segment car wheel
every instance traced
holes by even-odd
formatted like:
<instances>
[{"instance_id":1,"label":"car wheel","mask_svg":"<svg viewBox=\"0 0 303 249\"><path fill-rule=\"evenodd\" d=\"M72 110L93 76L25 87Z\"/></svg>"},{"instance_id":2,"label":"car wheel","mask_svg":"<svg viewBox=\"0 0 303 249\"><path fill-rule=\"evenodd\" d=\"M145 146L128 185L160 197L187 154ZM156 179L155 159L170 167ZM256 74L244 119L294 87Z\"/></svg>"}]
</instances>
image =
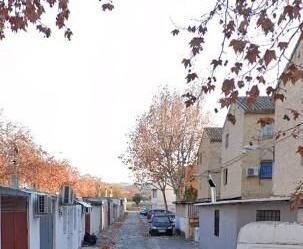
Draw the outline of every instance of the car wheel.
<instances>
[{"instance_id":1,"label":"car wheel","mask_svg":"<svg viewBox=\"0 0 303 249\"><path fill-rule=\"evenodd\" d=\"M168 230L167 233L167 235L172 236L173 234L173 230Z\"/></svg>"}]
</instances>

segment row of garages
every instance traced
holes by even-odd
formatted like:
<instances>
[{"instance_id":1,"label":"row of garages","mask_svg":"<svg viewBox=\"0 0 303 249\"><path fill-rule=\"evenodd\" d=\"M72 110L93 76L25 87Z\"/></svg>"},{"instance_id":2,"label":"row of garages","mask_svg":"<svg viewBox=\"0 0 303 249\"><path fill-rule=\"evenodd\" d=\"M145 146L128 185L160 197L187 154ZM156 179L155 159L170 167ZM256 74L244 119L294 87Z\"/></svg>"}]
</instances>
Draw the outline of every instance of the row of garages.
<instances>
[{"instance_id":1,"label":"row of garages","mask_svg":"<svg viewBox=\"0 0 303 249\"><path fill-rule=\"evenodd\" d=\"M51 195L32 191L25 189L17 189L0 186L0 201L1 217L0 221L1 225L0 249L77 249L81 248L85 233L94 234L97 236L105 229L124 215L124 199L106 198L76 200L71 189L68 187L62 190L62 194L58 195Z\"/></svg>"}]
</instances>

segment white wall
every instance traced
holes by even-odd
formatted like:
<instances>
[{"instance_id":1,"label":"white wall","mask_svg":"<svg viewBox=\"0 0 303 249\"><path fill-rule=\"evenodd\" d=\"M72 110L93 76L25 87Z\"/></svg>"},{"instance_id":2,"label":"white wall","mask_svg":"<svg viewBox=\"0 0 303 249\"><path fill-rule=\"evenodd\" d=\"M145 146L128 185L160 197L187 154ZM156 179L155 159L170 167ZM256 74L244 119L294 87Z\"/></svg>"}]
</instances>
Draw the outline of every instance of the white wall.
<instances>
[{"instance_id":1,"label":"white wall","mask_svg":"<svg viewBox=\"0 0 303 249\"><path fill-rule=\"evenodd\" d=\"M184 233L185 238L189 238L189 219L184 217L176 216L175 226L178 231L179 229L179 231Z\"/></svg>"},{"instance_id":2,"label":"white wall","mask_svg":"<svg viewBox=\"0 0 303 249\"><path fill-rule=\"evenodd\" d=\"M82 213L82 209L80 205L65 206L61 206L57 203L56 207L55 220L55 249L80 249L82 241L84 236L85 225L82 223L86 221L84 220Z\"/></svg>"},{"instance_id":3,"label":"white wall","mask_svg":"<svg viewBox=\"0 0 303 249\"><path fill-rule=\"evenodd\" d=\"M101 205L99 206L92 206L92 209L90 217L90 228L91 234L99 235L100 233L100 228L101 210Z\"/></svg>"},{"instance_id":4,"label":"white wall","mask_svg":"<svg viewBox=\"0 0 303 249\"><path fill-rule=\"evenodd\" d=\"M237 238L240 228L249 223L256 221L256 214L257 210L280 210L280 217L282 222L295 222L297 218L297 210L290 210L290 203L283 201L278 201L274 202L267 202L245 203L217 205L200 206L200 216L199 220L200 226L200 248L207 249L236 249ZM214 236L214 210L220 210L219 227L219 236Z\"/></svg>"},{"instance_id":5,"label":"white wall","mask_svg":"<svg viewBox=\"0 0 303 249\"><path fill-rule=\"evenodd\" d=\"M30 196L29 200L28 215L28 222L29 228L28 232L29 240L29 248L32 249L40 249L40 218L34 216L34 207L36 198L36 194L32 193Z\"/></svg>"},{"instance_id":6,"label":"white wall","mask_svg":"<svg viewBox=\"0 0 303 249\"><path fill-rule=\"evenodd\" d=\"M105 205L102 205L101 208L101 219L102 223L101 226L101 230L104 230L105 229L107 220L106 221L107 217L105 214L106 210L106 209Z\"/></svg>"},{"instance_id":7,"label":"white wall","mask_svg":"<svg viewBox=\"0 0 303 249\"><path fill-rule=\"evenodd\" d=\"M302 235L303 231L303 226L299 224L293 223L269 222L257 222L248 224L241 228L239 233L238 240L237 249L246 249L267 248L299 249L303 249L303 239Z\"/></svg>"}]
</instances>

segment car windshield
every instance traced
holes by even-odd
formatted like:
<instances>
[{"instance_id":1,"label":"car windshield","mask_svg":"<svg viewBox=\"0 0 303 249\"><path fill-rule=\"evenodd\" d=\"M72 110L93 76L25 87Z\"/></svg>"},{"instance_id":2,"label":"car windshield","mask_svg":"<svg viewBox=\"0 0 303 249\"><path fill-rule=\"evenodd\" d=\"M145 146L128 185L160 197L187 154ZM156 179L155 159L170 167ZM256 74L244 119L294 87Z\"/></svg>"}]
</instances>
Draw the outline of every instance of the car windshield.
<instances>
[{"instance_id":1,"label":"car windshield","mask_svg":"<svg viewBox=\"0 0 303 249\"><path fill-rule=\"evenodd\" d=\"M170 221L168 217L166 216L155 216L153 219L153 223L169 223Z\"/></svg>"}]
</instances>

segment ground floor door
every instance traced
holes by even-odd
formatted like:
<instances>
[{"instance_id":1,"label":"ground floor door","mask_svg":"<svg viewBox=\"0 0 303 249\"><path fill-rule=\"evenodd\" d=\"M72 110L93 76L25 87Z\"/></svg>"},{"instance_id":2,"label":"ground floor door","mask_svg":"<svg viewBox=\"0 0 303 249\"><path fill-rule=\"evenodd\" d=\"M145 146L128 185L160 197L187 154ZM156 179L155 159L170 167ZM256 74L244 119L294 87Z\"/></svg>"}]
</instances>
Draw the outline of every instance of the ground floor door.
<instances>
[{"instance_id":1,"label":"ground floor door","mask_svg":"<svg viewBox=\"0 0 303 249\"><path fill-rule=\"evenodd\" d=\"M47 249L53 249L53 243L54 239L53 232L54 231L53 224L53 214L48 214L40 217L40 248Z\"/></svg>"},{"instance_id":2,"label":"ground floor door","mask_svg":"<svg viewBox=\"0 0 303 249\"><path fill-rule=\"evenodd\" d=\"M108 226L112 225L111 224L111 205L108 201L108 211L107 209L108 213L107 215L108 221Z\"/></svg>"},{"instance_id":3,"label":"ground floor door","mask_svg":"<svg viewBox=\"0 0 303 249\"><path fill-rule=\"evenodd\" d=\"M1 249L28 249L28 233L27 204L27 200L25 197L11 196L1 196Z\"/></svg>"},{"instance_id":4,"label":"ground floor door","mask_svg":"<svg viewBox=\"0 0 303 249\"><path fill-rule=\"evenodd\" d=\"M90 235L90 214L85 214L85 233L89 233Z\"/></svg>"}]
</instances>

